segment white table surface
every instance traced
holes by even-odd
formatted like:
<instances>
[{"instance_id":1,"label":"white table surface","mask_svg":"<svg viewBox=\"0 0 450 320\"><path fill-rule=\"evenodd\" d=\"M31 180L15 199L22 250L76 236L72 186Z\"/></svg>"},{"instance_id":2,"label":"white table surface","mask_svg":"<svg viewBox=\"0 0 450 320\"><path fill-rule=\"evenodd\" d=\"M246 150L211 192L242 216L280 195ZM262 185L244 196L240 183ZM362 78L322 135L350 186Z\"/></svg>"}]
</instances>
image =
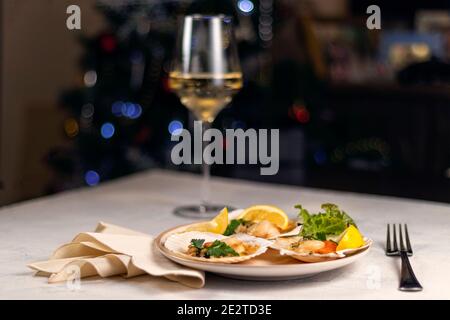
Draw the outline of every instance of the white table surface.
<instances>
[{"instance_id":1,"label":"white table surface","mask_svg":"<svg viewBox=\"0 0 450 320\"><path fill-rule=\"evenodd\" d=\"M113 223L156 235L163 230L189 221L172 215L174 206L192 203L198 198L200 180L198 176L183 173L154 170L108 183L95 188L87 188L17 204L0 209L0 298L5 299L409 299L450 298L450 205L430 202L267 184L262 184L236 180L212 179L211 196L214 201L240 207L261 203L273 203L294 217L297 211L292 207L299 202L309 209L318 209L321 203L328 202L336 203L353 217L361 230L375 241L374 246L366 257L353 265L306 279L275 282L257 282L234 280L208 274L205 287L201 289L192 289L163 278L144 276L126 280L119 277L82 279L80 290L69 290L66 284L47 284L45 277L33 277L33 272L26 267L27 263L38 260L45 260L56 247L71 240L78 232L94 230L98 221ZM415 256L410 260L416 273L424 288L420 293L405 293L397 290L399 275L400 259L385 257L383 250L387 222L408 223Z\"/></svg>"}]
</instances>

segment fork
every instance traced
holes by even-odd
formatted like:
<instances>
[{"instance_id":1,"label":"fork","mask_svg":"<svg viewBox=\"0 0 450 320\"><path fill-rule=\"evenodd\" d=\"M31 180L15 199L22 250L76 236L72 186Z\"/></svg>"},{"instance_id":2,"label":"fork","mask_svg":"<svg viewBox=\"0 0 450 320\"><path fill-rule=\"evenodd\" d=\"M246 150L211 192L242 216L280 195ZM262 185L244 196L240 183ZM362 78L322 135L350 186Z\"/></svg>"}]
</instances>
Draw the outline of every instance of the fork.
<instances>
[{"instance_id":1,"label":"fork","mask_svg":"<svg viewBox=\"0 0 450 320\"><path fill-rule=\"evenodd\" d=\"M388 256L400 256L402 261L401 268L401 276L400 281L399 290L404 291L420 291L423 289L416 277L414 273L408 257L413 255L411 244L409 238L408 229L406 224L404 225L405 233L406 247L403 241L403 237L402 226L401 224L398 225L399 235L400 251L398 248L397 240L396 227L393 223L393 247L391 247L390 224L387 224L386 254Z\"/></svg>"}]
</instances>

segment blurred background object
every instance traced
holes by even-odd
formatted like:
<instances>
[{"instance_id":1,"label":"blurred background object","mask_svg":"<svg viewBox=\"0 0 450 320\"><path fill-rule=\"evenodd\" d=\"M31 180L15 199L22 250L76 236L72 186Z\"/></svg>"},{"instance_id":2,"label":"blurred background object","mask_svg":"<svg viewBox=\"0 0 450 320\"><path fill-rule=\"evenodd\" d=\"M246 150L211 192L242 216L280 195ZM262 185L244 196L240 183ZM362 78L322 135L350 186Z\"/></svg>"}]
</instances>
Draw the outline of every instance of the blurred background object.
<instances>
[{"instance_id":1,"label":"blurred background object","mask_svg":"<svg viewBox=\"0 0 450 320\"><path fill-rule=\"evenodd\" d=\"M446 1L409 1L407 6L391 1L339 0L77 0L82 12L82 31L70 31L65 27L66 9L73 1L29 0L2 0L1 5L1 154L1 205L83 186L93 187L106 181L151 168L161 168L197 172L197 166L174 166L170 160L170 134L180 128L189 128L193 120L168 87L168 73L175 40L177 17L192 13L228 14L235 19L238 47L245 81L243 89L228 108L221 112L214 123L215 128L280 128L280 172L274 176L259 176L259 167L248 165L213 165L212 173L219 176L450 202L450 21L450 4ZM382 30L367 30L367 6L377 4L381 7Z\"/></svg>"}]
</instances>

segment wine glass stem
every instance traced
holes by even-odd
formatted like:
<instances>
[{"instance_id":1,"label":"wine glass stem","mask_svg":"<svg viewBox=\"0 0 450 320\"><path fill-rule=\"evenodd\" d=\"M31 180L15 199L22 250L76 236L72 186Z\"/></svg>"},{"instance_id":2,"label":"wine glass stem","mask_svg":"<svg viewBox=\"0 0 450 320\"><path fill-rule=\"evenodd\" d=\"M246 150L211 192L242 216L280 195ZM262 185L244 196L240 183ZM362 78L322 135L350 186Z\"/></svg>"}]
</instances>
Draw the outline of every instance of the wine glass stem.
<instances>
[{"instance_id":1,"label":"wine glass stem","mask_svg":"<svg viewBox=\"0 0 450 320\"><path fill-rule=\"evenodd\" d=\"M206 162L207 158L206 160L207 155L204 154L205 147L207 146L207 142L203 139L202 140L202 176L203 174L202 181L202 188L201 201L203 209L206 211L206 205L207 207L209 201L210 181L210 165ZM202 121L203 130L203 135L204 137L205 133L207 129L211 128L211 123L207 121Z\"/></svg>"}]
</instances>

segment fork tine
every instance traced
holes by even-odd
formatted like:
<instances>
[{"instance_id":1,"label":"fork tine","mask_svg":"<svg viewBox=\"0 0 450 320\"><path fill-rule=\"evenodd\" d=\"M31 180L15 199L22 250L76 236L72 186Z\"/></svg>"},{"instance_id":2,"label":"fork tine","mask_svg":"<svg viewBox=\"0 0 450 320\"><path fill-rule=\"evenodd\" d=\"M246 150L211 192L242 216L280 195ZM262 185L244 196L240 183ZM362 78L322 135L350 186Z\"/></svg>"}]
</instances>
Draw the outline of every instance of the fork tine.
<instances>
[{"instance_id":1,"label":"fork tine","mask_svg":"<svg viewBox=\"0 0 450 320\"><path fill-rule=\"evenodd\" d=\"M390 230L390 224L387 224L387 229L386 246L386 253L388 253L392 251L391 248Z\"/></svg>"},{"instance_id":2,"label":"fork tine","mask_svg":"<svg viewBox=\"0 0 450 320\"><path fill-rule=\"evenodd\" d=\"M407 252L412 255L413 253L409 237L407 224L404 225L405 231L405 236Z\"/></svg>"},{"instance_id":3,"label":"fork tine","mask_svg":"<svg viewBox=\"0 0 450 320\"><path fill-rule=\"evenodd\" d=\"M393 224L393 249L394 251L398 251L397 240L396 230L396 226L397 225Z\"/></svg>"},{"instance_id":4,"label":"fork tine","mask_svg":"<svg viewBox=\"0 0 450 320\"><path fill-rule=\"evenodd\" d=\"M405 251L405 248L403 239L402 224L399 224L399 235L400 249L401 251Z\"/></svg>"}]
</instances>

